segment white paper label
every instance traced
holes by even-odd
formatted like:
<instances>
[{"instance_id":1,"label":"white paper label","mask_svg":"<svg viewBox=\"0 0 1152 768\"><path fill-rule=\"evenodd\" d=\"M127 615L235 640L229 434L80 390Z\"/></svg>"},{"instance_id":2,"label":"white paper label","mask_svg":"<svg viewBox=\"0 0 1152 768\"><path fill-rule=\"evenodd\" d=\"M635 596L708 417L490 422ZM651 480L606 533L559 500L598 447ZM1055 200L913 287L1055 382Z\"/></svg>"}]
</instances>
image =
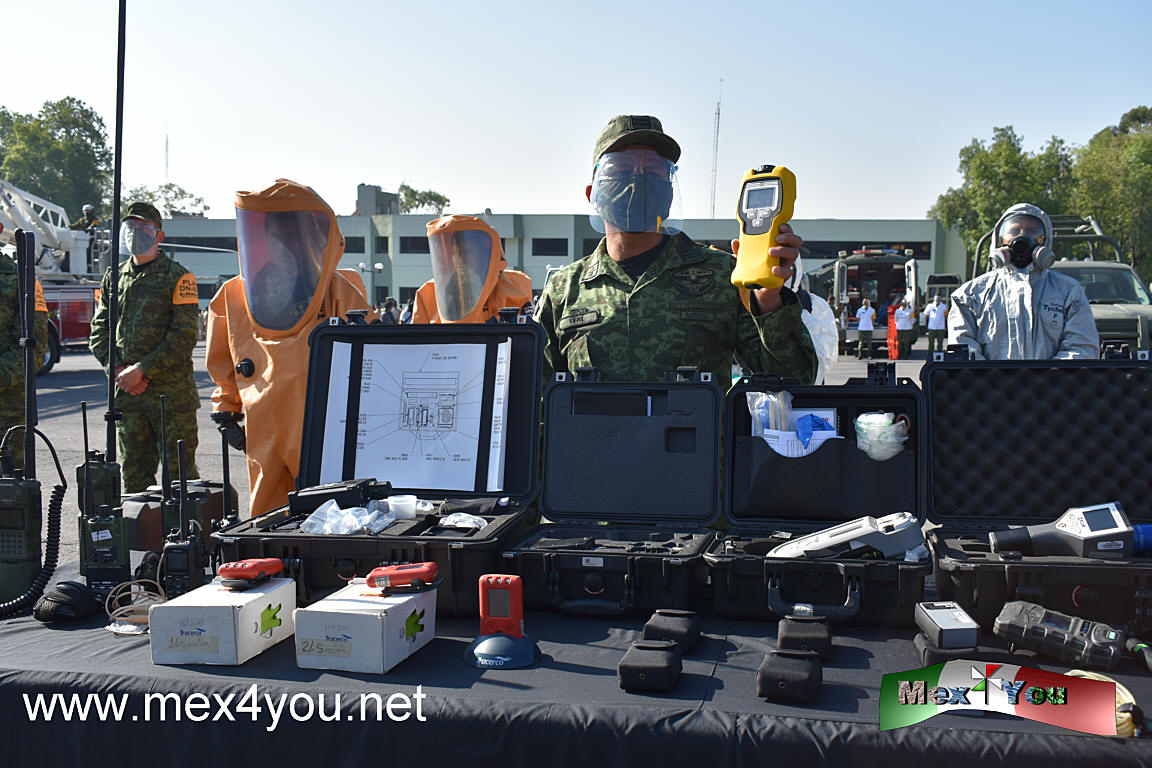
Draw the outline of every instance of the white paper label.
<instances>
[{"instance_id":1,"label":"white paper label","mask_svg":"<svg viewBox=\"0 0 1152 768\"><path fill-rule=\"evenodd\" d=\"M328 639L300 638L298 642L299 652L303 655L307 655L336 658L349 658L352 651L352 644L350 640L344 639L334 640Z\"/></svg>"},{"instance_id":2,"label":"white paper label","mask_svg":"<svg viewBox=\"0 0 1152 768\"><path fill-rule=\"evenodd\" d=\"M1123 541L1102 541L1104 542L1099 542L1097 546L1098 550L1123 550Z\"/></svg>"},{"instance_id":3,"label":"white paper label","mask_svg":"<svg viewBox=\"0 0 1152 768\"><path fill-rule=\"evenodd\" d=\"M111 531L104 529L106 530L92 531L91 537L93 541L110 540L113 538Z\"/></svg>"},{"instance_id":4,"label":"white paper label","mask_svg":"<svg viewBox=\"0 0 1152 768\"><path fill-rule=\"evenodd\" d=\"M604 559L601 557L594 557L586 556L581 558L583 567L602 568L604 565Z\"/></svg>"}]
</instances>

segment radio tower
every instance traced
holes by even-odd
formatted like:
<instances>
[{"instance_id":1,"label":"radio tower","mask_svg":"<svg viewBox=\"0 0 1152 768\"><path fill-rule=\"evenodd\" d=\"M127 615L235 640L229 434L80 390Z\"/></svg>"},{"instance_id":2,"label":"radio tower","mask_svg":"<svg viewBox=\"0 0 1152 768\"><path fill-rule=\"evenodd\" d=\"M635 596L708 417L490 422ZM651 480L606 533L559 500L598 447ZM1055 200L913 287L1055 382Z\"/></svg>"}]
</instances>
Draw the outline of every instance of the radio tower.
<instances>
[{"instance_id":1,"label":"radio tower","mask_svg":"<svg viewBox=\"0 0 1152 768\"><path fill-rule=\"evenodd\" d=\"M715 205L716 185L719 131L723 80L720 78L720 92L715 110L714 131L714 136L712 160L711 192L710 197L710 218L715 219Z\"/></svg>"}]
</instances>

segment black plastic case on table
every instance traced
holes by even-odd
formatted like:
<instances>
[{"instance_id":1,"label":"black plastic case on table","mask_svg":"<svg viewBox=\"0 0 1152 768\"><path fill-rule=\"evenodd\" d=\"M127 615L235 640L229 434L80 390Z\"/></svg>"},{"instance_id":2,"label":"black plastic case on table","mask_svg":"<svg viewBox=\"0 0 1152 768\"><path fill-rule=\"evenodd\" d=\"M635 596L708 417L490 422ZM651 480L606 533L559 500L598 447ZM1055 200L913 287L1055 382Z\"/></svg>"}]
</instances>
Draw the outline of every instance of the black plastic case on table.
<instances>
[{"instance_id":1,"label":"black plastic case on table","mask_svg":"<svg viewBox=\"0 0 1152 768\"><path fill-rule=\"evenodd\" d=\"M709 568L714 611L723 616L744 619L767 619L811 611L832 621L872 625L912 625L914 604L922 598L925 577L931 572L931 563L864 558L780 559L763 556L779 542L772 533L806 534L864 516L880 517L906 511L922 520L926 504L926 436L922 391L909 379L896 379L892 363L872 363L868 379L854 379L839 386L815 386L763 376L741 379L727 394L725 428L725 521L730 527L710 544L704 556ZM838 439L829 439L808 456L793 458L778 454L763 438L751 434L752 421L746 403L746 393L784 391L793 394L792 409L836 409ZM859 414L881 410L909 417L910 431L903 451L886 461L875 461L857 447L854 420Z\"/></svg>"},{"instance_id":2,"label":"black plastic case on table","mask_svg":"<svg viewBox=\"0 0 1152 768\"><path fill-rule=\"evenodd\" d=\"M722 396L710 373L700 373L685 369L661 383L611 383L596 381L593 373L584 371L578 379L561 373L545 393L543 486L540 508L547 521L505 552L506 567L523 578L525 603L532 608L554 608L570 613L602 615L647 614L658 608L688 608L707 580L702 552L714 534L706 528L719 516L719 418Z\"/></svg>"},{"instance_id":3,"label":"black plastic case on table","mask_svg":"<svg viewBox=\"0 0 1152 768\"><path fill-rule=\"evenodd\" d=\"M339 478L324 460L325 429L333 423L358 422L361 396L372 397L373 385L356 374L366 347L413 344L432 345L469 344L493 345L510 340L504 475L501 491L488 491L480 472L473 491L428 488L392 487L391 494L412 494L435 503L453 499L510 499L482 516L488 523L480 529L464 530L439 526L439 511L396 522L377 535L328 535L304 533L298 529L308 514L293 514L287 506L239 523L214 534L226 561L257 557L284 558L287 573L297 578L305 602L318 597L317 593L341 587L354 575L363 577L376 566L430 561L437 563L442 581L437 593L437 611L442 615L478 615L478 579L485 573L501 572L501 551L508 542L524 534L539 518L533 503L538 492L539 395L541 388L543 333L537 323L520 321L469 325L408 325L396 326L335 323L317 327L310 339L308 394L297 488L314 487L322 483L355 478L355 441L364 439L359 428L345 431ZM329 393L330 369L334 345L351 357L348 392ZM483 403L482 423L493 422L491 401L494 361L489 351L483 392L475 391ZM329 403L347 398L347 409L333 418L329 413ZM477 468L484 467L488 453L482 439ZM480 435L490 434L488 427L481 427ZM388 407L399 408L394 396ZM392 481L387 477L378 477L381 483Z\"/></svg>"},{"instance_id":4,"label":"black plastic case on table","mask_svg":"<svg viewBox=\"0 0 1152 768\"><path fill-rule=\"evenodd\" d=\"M1152 523L1152 364L1146 361L1124 360L1047 361L946 361L926 364L920 376L927 396L932 454L929 520L938 526L928 532L935 558L937 587L942 597L958 602L987 631L1007 600L1033 601L1053 610L1129 628L1136 635L1152 631L1152 557L1141 555L1125 560L1054 556L1002 556L989 550L988 532L1013 526L1050 523L1069 508L1119 500L1133 523Z\"/></svg>"}]
</instances>

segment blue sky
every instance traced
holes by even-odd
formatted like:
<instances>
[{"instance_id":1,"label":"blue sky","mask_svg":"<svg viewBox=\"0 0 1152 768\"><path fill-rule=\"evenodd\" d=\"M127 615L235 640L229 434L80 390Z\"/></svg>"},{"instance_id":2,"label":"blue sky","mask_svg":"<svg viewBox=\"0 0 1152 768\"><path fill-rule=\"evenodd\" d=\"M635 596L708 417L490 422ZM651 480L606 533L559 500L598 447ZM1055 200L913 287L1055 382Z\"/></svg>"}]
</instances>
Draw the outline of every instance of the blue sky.
<instances>
[{"instance_id":1,"label":"blue sky","mask_svg":"<svg viewBox=\"0 0 1152 768\"><path fill-rule=\"evenodd\" d=\"M719 217L733 209L741 174L762 163L786 164L798 174L797 218L921 218L943 190L959 183L957 152L974 137L988 140L995 126L1012 125L1033 151L1055 135L1076 146L1138 104L1152 105L1152 3L1144 2L717 2L531 2L298 2L294 0L129 0L123 185L163 183L168 135L168 179L207 199L210 215L231 217L234 190L261 188L280 175L311 185L341 214L352 213L357 183L436 189L452 199L451 212L582 213L594 139L611 116L620 113L654 113L682 146L680 189L688 218L708 216L715 105L722 94L716 209ZM100 111L112 135L115 101L116 1L18 0L5 11L4 71L0 105L27 113L68 94Z\"/></svg>"}]
</instances>

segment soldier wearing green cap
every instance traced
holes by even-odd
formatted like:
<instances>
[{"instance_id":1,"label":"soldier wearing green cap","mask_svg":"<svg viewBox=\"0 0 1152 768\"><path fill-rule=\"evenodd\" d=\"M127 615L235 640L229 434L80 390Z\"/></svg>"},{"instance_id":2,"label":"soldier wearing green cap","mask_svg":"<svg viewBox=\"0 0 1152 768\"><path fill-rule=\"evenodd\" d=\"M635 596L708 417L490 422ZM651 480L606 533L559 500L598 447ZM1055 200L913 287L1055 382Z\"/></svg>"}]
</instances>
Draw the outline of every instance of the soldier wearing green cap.
<instances>
[{"instance_id":1,"label":"soldier wearing green cap","mask_svg":"<svg viewBox=\"0 0 1152 768\"><path fill-rule=\"evenodd\" d=\"M165 395L167 457L175 478L177 463L176 442L184 439L188 461L186 468L189 477L199 477L194 458L198 441L195 413L200 403L192 372L192 353L199 336L199 299L195 276L158 248L164 237L160 212L146 201L129 204L122 218L120 234L121 252L131 256L118 266L119 317L116 331L115 406L123 414L117 432L125 492L134 493L154 484L161 446L160 395ZM113 271L110 267L103 280L100 301L91 325L90 349L102 364L108 366L108 292Z\"/></svg>"},{"instance_id":2,"label":"soldier wearing green cap","mask_svg":"<svg viewBox=\"0 0 1152 768\"><path fill-rule=\"evenodd\" d=\"M787 288L758 289L745 296L730 281L735 260L731 254L695 243L683 231L675 177L681 148L654 116L626 115L614 117L600 134L593 152L593 179L584 192L592 207L591 224L605 235L593 253L558 271L545 287L535 316L546 332L545 375L592 365L609 381L657 381L680 366L691 366L726 377L735 356L745 369L813 381L818 362L795 294ZM803 240L786 225L771 255L780 258L777 275L789 276Z\"/></svg>"}]
</instances>

